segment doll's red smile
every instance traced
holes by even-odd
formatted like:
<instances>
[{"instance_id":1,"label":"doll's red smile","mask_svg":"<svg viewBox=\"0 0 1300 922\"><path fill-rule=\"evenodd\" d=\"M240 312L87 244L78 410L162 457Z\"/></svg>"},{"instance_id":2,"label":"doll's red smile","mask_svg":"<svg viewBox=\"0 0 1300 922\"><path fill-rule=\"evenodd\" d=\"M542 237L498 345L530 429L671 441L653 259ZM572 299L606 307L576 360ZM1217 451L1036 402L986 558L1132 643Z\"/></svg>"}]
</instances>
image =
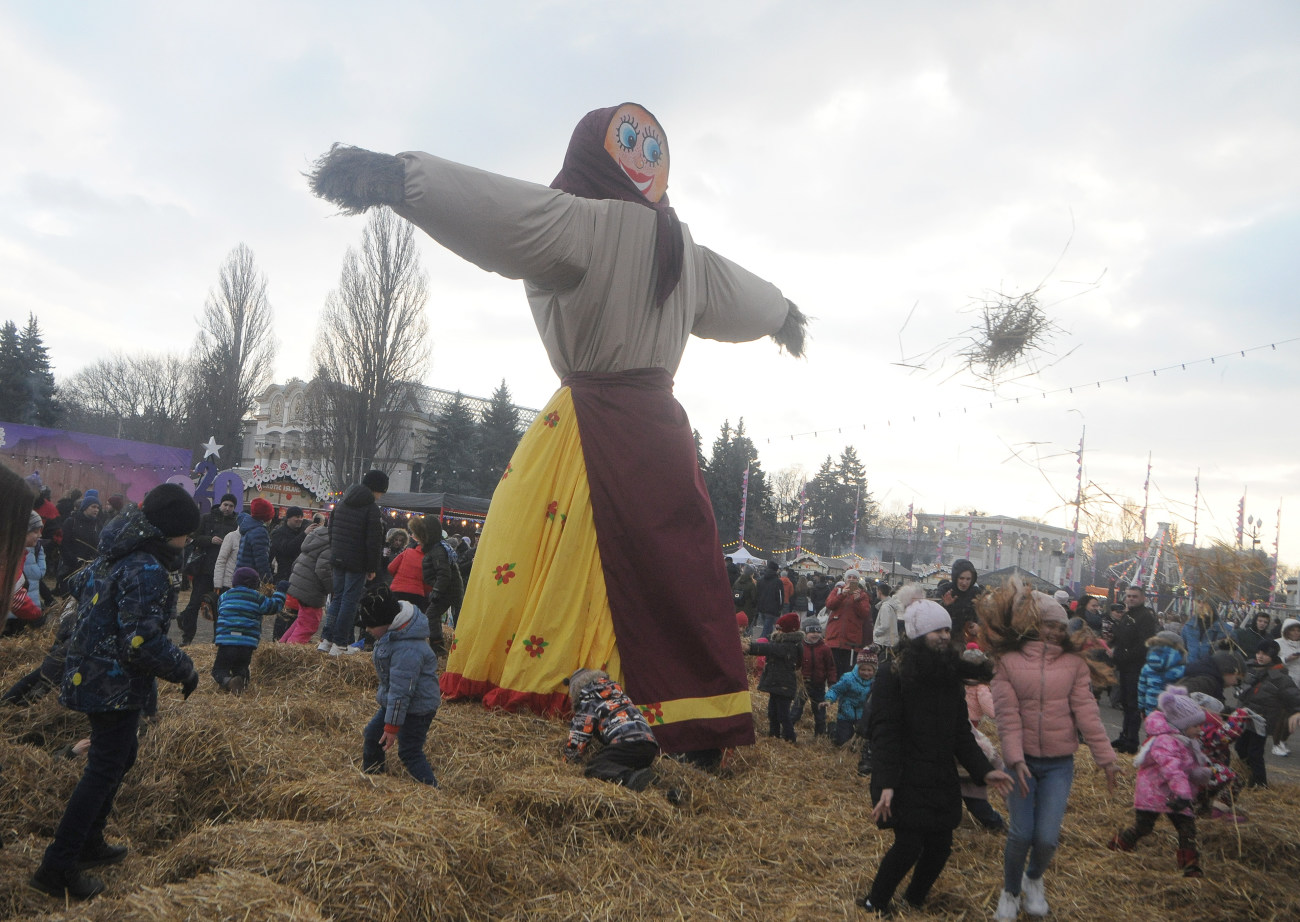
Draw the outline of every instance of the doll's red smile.
<instances>
[{"instance_id":1,"label":"doll's red smile","mask_svg":"<svg viewBox=\"0 0 1300 922\"><path fill-rule=\"evenodd\" d=\"M620 166L628 177L631 179L641 193L645 193L654 180L654 175L643 174L631 169L620 162Z\"/></svg>"}]
</instances>

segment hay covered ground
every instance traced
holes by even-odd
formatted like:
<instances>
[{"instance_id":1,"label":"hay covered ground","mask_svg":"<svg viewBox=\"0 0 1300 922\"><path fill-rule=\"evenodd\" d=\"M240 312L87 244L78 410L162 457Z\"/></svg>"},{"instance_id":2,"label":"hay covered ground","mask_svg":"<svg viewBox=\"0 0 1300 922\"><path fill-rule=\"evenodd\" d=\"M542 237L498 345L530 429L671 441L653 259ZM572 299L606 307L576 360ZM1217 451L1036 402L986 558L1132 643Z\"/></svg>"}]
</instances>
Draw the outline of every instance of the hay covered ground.
<instances>
[{"instance_id":1,"label":"hay covered ground","mask_svg":"<svg viewBox=\"0 0 1300 922\"><path fill-rule=\"evenodd\" d=\"M587 779L557 758L566 733L561 723L486 711L475 705L444 705L431 729L429 753L442 788L433 791L411 782L394 756L387 776L366 776L359 771L361 729L373 712L374 674L368 656L326 658L310 647L262 646L254 659L252 688L240 699L218 694L207 674L215 648L201 643L190 648L204 681L188 702L176 686L163 685L158 719L147 726L138 762L122 787L107 835L133 849L125 864L104 869L106 896L67 910L26 886L84 764L57 754L85 733L84 717L60 709L53 694L32 708L0 711L0 754L5 795L0 804L0 920L333 920L349 922L443 919L492 920L827 920L867 918L852 902L866 888L891 837L870 822L867 782L855 775L856 755L813 740L807 715L797 747L764 738L715 776L660 760L658 782L641 795ZM1109 852L1104 842L1131 817L1131 770L1119 795L1107 798L1103 777L1082 754L1057 864L1049 875L1048 894L1056 920L1300 920L1300 788L1286 784L1242 797L1252 822L1239 828L1205 820L1200 828L1206 879L1186 881L1175 872L1173 830L1165 824L1131 856ZM1000 887L1001 837L978 829L968 820L957 833L954 855L925 912L899 912L902 918L991 919ZM6 641L0 649L0 679L6 687L39 662L49 638L42 635Z\"/></svg>"}]
</instances>

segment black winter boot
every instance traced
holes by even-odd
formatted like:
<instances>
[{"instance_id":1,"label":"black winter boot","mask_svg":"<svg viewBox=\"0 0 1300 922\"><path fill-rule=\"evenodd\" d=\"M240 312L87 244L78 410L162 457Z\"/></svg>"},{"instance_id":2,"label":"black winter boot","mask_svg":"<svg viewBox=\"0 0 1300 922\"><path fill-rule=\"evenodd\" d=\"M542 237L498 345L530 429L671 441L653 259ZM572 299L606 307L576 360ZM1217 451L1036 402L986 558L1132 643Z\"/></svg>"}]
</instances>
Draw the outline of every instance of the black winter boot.
<instances>
[{"instance_id":1,"label":"black winter boot","mask_svg":"<svg viewBox=\"0 0 1300 922\"><path fill-rule=\"evenodd\" d=\"M62 871L48 868L43 863L29 880L29 886L59 900L69 897L76 900L87 900L101 893L106 888L101 880L78 869Z\"/></svg>"},{"instance_id":2,"label":"black winter boot","mask_svg":"<svg viewBox=\"0 0 1300 922\"><path fill-rule=\"evenodd\" d=\"M119 863L124 861L129 851L128 847L124 845L112 845L108 843L101 837L96 843L88 842L82 849L77 862L78 869L85 870L90 868Z\"/></svg>"}]
</instances>

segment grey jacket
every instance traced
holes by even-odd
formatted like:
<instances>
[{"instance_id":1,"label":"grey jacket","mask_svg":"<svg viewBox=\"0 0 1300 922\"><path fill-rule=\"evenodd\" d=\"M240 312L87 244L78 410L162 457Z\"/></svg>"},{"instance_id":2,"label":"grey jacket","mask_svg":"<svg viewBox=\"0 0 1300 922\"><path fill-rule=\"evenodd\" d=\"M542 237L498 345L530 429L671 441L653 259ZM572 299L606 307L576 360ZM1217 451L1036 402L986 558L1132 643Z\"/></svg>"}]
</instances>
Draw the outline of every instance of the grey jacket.
<instances>
[{"instance_id":1,"label":"grey jacket","mask_svg":"<svg viewBox=\"0 0 1300 922\"><path fill-rule=\"evenodd\" d=\"M429 645L430 629L427 617L407 602L401 602L402 613L386 633L374 644L373 659L379 683L377 702L385 711L385 725L399 728L404 722L408 713L421 715L435 712L441 703L438 675L438 657ZM409 613L409 621L402 620Z\"/></svg>"},{"instance_id":2,"label":"grey jacket","mask_svg":"<svg viewBox=\"0 0 1300 922\"><path fill-rule=\"evenodd\" d=\"M329 542L328 526L322 526L315 529L304 537L299 555L296 559L289 580L289 594L295 597L302 605L312 608L323 607L327 596L332 590L333 580Z\"/></svg>"}]
</instances>

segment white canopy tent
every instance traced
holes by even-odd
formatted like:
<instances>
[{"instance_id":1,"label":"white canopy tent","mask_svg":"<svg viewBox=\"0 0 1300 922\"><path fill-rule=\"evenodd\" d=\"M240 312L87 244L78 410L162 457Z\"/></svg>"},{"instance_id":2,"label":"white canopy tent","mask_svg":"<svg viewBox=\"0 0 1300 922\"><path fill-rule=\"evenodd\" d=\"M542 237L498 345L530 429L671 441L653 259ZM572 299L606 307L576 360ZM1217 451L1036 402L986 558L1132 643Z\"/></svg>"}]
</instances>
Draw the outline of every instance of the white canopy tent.
<instances>
[{"instance_id":1,"label":"white canopy tent","mask_svg":"<svg viewBox=\"0 0 1300 922\"><path fill-rule=\"evenodd\" d=\"M735 551L728 552L724 551L724 556L729 556L737 566L743 566L748 565L760 569L766 566L768 560L752 555L742 542Z\"/></svg>"}]
</instances>

